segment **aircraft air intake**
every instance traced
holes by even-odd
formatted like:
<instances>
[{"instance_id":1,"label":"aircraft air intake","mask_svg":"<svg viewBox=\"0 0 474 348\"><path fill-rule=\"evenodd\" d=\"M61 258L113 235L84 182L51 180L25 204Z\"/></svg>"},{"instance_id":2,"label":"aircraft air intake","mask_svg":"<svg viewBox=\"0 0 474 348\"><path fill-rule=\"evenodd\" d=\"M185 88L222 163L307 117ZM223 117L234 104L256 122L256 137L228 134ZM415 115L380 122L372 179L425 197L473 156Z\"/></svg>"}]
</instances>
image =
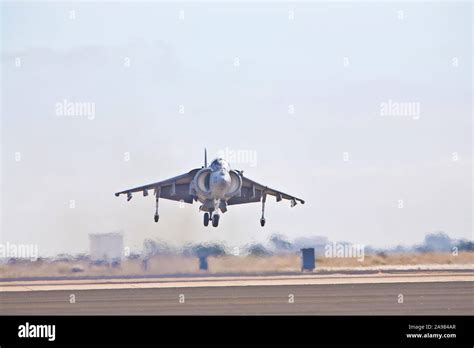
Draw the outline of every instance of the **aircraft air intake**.
<instances>
[{"instance_id":1,"label":"aircraft air intake","mask_svg":"<svg viewBox=\"0 0 474 348\"><path fill-rule=\"evenodd\" d=\"M206 197L209 197L211 193L210 188L210 176L212 172L212 169L208 168L204 168L197 172L194 180L196 188L198 195Z\"/></svg>"}]
</instances>

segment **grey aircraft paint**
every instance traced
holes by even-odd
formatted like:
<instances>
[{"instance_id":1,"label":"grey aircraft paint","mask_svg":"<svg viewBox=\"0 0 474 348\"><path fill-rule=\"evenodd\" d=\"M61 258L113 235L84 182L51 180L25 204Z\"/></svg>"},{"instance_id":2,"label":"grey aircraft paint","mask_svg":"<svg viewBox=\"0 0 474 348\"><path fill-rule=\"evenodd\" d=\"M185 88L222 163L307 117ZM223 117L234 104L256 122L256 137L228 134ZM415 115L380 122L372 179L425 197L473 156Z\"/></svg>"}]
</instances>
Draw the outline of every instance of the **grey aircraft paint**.
<instances>
[{"instance_id":1,"label":"grey aircraft paint","mask_svg":"<svg viewBox=\"0 0 474 348\"><path fill-rule=\"evenodd\" d=\"M275 196L277 202L285 199L290 201L293 208L299 202L304 204L304 200L260 184L244 176L242 171L231 169L230 165L222 158L216 158L208 167L207 160L207 151L205 150L204 166L190 171L184 174L165 180L115 193L116 197L122 194L126 195L129 202L132 198L134 193L142 192L146 197L149 190L153 190L156 201L156 207L154 219L157 223L159 219L158 208L159 198L168 199L192 204L195 200L202 203L199 209L204 212L204 225L207 226L211 220L214 227L218 226L220 218L220 213L226 213L228 205L234 205L258 202L262 202L262 215L260 221L262 228L265 224L264 212L267 195Z\"/></svg>"}]
</instances>

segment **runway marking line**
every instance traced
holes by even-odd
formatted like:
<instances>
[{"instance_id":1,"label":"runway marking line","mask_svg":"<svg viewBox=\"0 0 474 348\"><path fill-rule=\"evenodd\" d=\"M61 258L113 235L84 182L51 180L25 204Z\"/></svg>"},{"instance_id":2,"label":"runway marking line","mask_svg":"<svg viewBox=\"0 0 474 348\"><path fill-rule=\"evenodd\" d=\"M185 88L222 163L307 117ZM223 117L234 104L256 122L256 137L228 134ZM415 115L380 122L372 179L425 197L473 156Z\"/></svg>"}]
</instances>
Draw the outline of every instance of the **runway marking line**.
<instances>
[{"instance_id":1,"label":"runway marking line","mask_svg":"<svg viewBox=\"0 0 474 348\"><path fill-rule=\"evenodd\" d=\"M0 292L51 291L88 290L138 289L169 288L224 287L255 286L313 285L358 284L418 283L433 282L450 282L454 281L469 282L474 282L474 273L457 273L455 274L388 274L352 275L340 276L330 275L326 276L316 275L257 277L232 277L188 278L182 279L170 278L141 280L141 281L126 279L113 280L109 281L99 280L95 282L90 280L84 281L63 281L59 283L47 282L38 283L32 282L0 283Z\"/></svg>"}]
</instances>

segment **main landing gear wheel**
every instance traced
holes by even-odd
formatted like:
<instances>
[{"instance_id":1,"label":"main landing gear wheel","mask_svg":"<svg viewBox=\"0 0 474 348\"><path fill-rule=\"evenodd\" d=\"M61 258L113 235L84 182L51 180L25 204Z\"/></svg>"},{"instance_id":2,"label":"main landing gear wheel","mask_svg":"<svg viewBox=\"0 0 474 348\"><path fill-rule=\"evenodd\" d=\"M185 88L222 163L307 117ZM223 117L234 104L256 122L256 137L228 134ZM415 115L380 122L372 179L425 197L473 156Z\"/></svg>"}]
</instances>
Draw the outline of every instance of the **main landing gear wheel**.
<instances>
[{"instance_id":1,"label":"main landing gear wheel","mask_svg":"<svg viewBox=\"0 0 474 348\"><path fill-rule=\"evenodd\" d=\"M204 226L208 226L210 218L209 217L209 213L206 212L204 215Z\"/></svg>"},{"instance_id":2,"label":"main landing gear wheel","mask_svg":"<svg viewBox=\"0 0 474 348\"><path fill-rule=\"evenodd\" d=\"M261 218L260 221L261 226L264 227L266 221L265 218Z\"/></svg>"},{"instance_id":3,"label":"main landing gear wheel","mask_svg":"<svg viewBox=\"0 0 474 348\"><path fill-rule=\"evenodd\" d=\"M159 219L159 215L157 214L155 214L154 219L155 222L157 223Z\"/></svg>"},{"instance_id":4,"label":"main landing gear wheel","mask_svg":"<svg viewBox=\"0 0 474 348\"><path fill-rule=\"evenodd\" d=\"M216 215L213 215L212 219L212 223L213 227L217 227L218 225L220 216L218 214L214 214Z\"/></svg>"}]
</instances>

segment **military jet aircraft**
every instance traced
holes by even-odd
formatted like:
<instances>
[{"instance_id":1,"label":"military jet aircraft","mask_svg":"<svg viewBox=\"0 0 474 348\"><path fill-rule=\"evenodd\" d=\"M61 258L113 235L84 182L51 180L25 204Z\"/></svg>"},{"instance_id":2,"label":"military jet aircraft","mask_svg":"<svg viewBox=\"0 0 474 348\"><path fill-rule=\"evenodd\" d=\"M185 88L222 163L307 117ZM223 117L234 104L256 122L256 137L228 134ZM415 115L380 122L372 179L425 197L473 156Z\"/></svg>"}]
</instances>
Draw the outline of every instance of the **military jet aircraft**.
<instances>
[{"instance_id":1,"label":"military jet aircraft","mask_svg":"<svg viewBox=\"0 0 474 348\"><path fill-rule=\"evenodd\" d=\"M184 202L192 204L194 200L202 203L199 209L204 212L204 226L208 226L211 220L214 227L218 226L220 218L220 212L225 213L229 205L245 204L262 201L262 213L260 221L261 226L265 226L265 219L264 215L266 198L267 195L275 196L277 203L283 199L290 200L292 208L296 205L298 201L304 204L304 200L260 184L244 176L242 171L231 169L228 163L223 158L216 158L208 167L207 160L207 153L205 149L204 160L204 167L193 169L187 173L165 180L115 193L117 197L122 194L127 195L127 201L131 201L133 193L142 192L144 196L148 196L148 191L153 190L156 201L156 208L154 218L155 223L159 220L158 208L159 198Z\"/></svg>"}]
</instances>

